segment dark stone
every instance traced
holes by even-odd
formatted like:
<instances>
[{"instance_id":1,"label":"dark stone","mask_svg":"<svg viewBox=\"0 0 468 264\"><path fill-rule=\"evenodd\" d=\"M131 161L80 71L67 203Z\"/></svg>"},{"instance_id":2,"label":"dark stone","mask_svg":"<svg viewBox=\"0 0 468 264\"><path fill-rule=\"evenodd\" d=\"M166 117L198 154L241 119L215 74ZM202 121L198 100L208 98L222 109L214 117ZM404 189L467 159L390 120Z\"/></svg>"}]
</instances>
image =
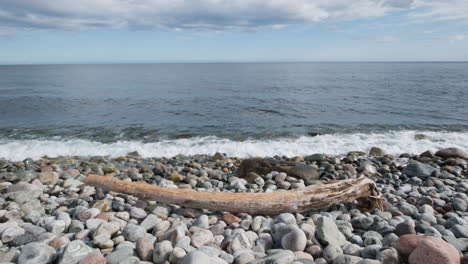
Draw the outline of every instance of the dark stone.
<instances>
[{"instance_id":1,"label":"dark stone","mask_svg":"<svg viewBox=\"0 0 468 264\"><path fill-rule=\"evenodd\" d=\"M400 236L408 234L416 234L415 226L412 224L408 222L403 222L399 224L398 224L395 229L395 234L398 236Z\"/></svg>"},{"instance_id":2,"label":"dark stone","mask_svg":"<svg viewBox=\"0 0 468 264\"><path fill-rule=\"evenodd\" d=\"M418 162L413 162L409 164L402 170L402 173L410 177L414 177L427 178L431 176L432 174L437 172L437 169L427 164L422 163Z\"/></svg>"}]
</instances>

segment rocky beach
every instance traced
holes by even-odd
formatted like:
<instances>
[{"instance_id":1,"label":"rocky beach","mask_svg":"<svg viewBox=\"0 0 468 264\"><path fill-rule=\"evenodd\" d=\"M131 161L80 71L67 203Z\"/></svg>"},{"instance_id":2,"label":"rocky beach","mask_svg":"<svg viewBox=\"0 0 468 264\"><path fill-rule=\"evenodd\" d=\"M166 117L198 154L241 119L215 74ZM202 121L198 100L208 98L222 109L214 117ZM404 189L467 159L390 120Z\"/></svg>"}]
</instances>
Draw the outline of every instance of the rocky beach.
<instances>
[{"instance_id":1,"label":"rocky beach","mask_svg":"<svg viewBox=\"0 0 468 264\"><path fill-rule=\"evenodd\" d=\"M303 179L283 172L273 171L263 174L250 173L249 177L239 178L238 170L242 159L217 153L213 156L178 156L171 158L142 158L136 152L116 158L102 157L66 157L31 159L16 162L0 160L0 263L58 263L63 264L76 263L85 264L110 263L164 263L309 264L383 264L404 263L417 264L468 263L468 178L468 155L460 149L453 148L413 155L403 153L397 156L386 154L382 149L372 148L369 153L357 152L334 156L317 154L301 157L270 157L275 160L295 162L316 169L316 179ZM355 201L300 213L283 213L275 215L256 215L202 210L142 200L126 194L111 192L83 184L84 177L89 174L110 175L125 181L139 181L167 188L183 188L206 192L275 192L298 189L313 184L325 184L330 181L367 177L375 181L384 198L384 210L363 211Z\"/></svg>"}]
</instances>

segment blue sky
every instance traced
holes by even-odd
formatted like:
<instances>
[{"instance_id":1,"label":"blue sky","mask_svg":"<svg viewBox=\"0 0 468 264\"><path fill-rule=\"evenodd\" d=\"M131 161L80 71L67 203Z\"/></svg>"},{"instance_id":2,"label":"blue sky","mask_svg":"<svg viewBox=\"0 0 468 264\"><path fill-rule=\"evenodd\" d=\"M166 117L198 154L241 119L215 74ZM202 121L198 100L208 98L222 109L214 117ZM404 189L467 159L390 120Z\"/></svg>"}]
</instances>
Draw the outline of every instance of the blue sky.
<instances>
[{"instance_id":1,"label":"blue sky","mask_svg":"<svg viewBox=\"0 0 468 264\"><path fill-rule=\"evenodd\" d=\"M281 61L468 61L468 0L317 0L313 1L299 0L195 0L191 1L175 0L84 0L80 1L66 0L1 0L0 5L0 64L86 63L167 62L258 62Z\"/></svg>"}]
</instances>

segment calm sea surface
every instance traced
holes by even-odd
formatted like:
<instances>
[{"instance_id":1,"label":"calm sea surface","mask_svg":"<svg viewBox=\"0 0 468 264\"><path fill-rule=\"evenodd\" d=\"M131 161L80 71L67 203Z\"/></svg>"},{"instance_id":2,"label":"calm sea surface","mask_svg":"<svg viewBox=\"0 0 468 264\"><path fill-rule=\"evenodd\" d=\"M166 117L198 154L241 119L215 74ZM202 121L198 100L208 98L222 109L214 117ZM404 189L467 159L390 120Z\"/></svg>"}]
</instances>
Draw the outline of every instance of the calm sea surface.
<instances>
[{"instance_id":1,"label":"calm sea surface","mask_svg":"<svg viewBox=\"0 0 468 264\"><path fill-rule=\"evenodd\" d=\"M383 133L390 131L468 132L468 63L253 63L209 64L148 64L0 66L0 139L5 143L21 140L65 140L75 139L99 142L137 141L144 143L166 140L212 137L236 141L253 140L269 140L281 138L297 138L313 133L344 135Z\"/></svg>"}]
</instances>

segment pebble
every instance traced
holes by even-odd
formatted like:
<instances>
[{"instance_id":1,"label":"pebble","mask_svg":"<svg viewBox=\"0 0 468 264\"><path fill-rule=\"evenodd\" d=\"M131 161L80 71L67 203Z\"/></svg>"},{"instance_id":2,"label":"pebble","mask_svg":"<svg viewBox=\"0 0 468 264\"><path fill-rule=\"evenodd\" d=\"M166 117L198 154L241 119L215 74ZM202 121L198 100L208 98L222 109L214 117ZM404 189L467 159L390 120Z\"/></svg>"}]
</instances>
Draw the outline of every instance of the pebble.
<instances>
[{"instance_id":1,"label":"pebble","mask_svg":"<svg viewBox=\"0 0 468 264\"><path fill-rule=\"evenodd\" d=\"M79 264L106 264L106 259L99 253L89 253L88 255L79 262Z\"/></svg>"},{"instance_id":2,"label":"pebble","mask_svg":"<svg viewBox=\"0 0 468 264\"><path fill-rule=\"evenodd\" d=\"M153 255L153 262L156 263L163 263L168 260L171 253L173 249L172 245L170 241L165 240L155 244Z\"/></svg>"},{"instance_id":3,"label":"pebble","mask_svg":"<svg viewBox=\"0 0 468 264\"><path fill-rule=\"evenodd\" d=\"M323 216L318 219L317 224L316 232L315 234L319 241L325 245L329 245L342 246L346 242L346 238L344 236L339 230L334 221L328 217L324 216Z\"/></svg>"},{"instance_id":4,"label":"pebble","mask_svg":"<svg viewBox=\"0 0 468 264\"><path fill-rule=\"evenodd\" d=\"M300 229L294 229L285 235L281 240L281 244L284 250L285 249L295 251L302 251L305 249L307 242L307 238L304 232Z\"/></svg>"},{"instance_id":5,"label":"pebble","mask_svg":"<svg viewBox=\"0 0 468 264\"><path fill-rule=\"evenodd\" d=\"M146 229L138 225L132 224L127 224L123 230L123 232L122 233L125 238L126 239L132 242L135 242L139 239L143 237L147 234Z\"/></svg>"}]
</instances>

